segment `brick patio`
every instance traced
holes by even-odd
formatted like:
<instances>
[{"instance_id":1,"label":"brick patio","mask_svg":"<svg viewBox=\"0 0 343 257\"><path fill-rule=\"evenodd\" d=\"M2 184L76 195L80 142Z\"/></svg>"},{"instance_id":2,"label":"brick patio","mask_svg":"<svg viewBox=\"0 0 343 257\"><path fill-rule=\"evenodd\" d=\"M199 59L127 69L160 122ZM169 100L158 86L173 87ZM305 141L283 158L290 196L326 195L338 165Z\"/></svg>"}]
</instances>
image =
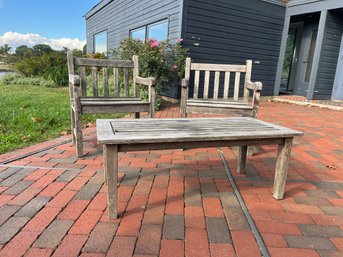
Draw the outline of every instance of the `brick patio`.
<instances>
[{"instance_id":1,"label":"brick patio","mask_svg":"<svg viewBox=\"0 0 343 257\"><path fill-rule=\"evenodd\" d=\"M103 183L102 147L96 144L95 129L88 127L85 147L86 157L81 159L75 158L75 150L67 136L0 156L0 163L33 151L37 153L15 161L0 165L0 256L84 256L136 256L211 257L228 256L261 256L260 251L238 201L226 176L224 167L217 149L173 150L120 154L119 219L109 221L107 214L106 188ZM305 132L305 137L295 139L290 165L284 200L275 200L271 195L276 152L276 147L264 147L248 160L247 175L238 175L235 171L236 160L234 150L223 148L226 159L250 213L272 257L287 256L313 256L332 257L343 256L343 112L324 109L263 101L258 118ZM178 108L171 106L158 113L157 117L178 117ZM60 145L44 151L38 151L56 144Z\"/></svg>"}]
</instances>

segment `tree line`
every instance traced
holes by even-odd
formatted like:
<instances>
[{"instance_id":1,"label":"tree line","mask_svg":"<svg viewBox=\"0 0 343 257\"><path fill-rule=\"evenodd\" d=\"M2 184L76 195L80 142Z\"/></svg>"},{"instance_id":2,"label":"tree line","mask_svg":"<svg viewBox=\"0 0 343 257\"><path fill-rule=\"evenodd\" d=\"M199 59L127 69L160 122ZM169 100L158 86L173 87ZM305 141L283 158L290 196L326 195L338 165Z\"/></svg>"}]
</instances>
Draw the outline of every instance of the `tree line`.
<instances>
[{"instance_id":1,"label":"tree line","mask_svg":"<svg viewBox=\"0 0 343 257\"><path fill-rule=\"evenodd\" d=\"M52 80L57 86L63 86L68 84L68 76L66 54L69 49L65 47L61 50L55 50L46 44L38 44L31 47L24 45L18 46L12 54L10 45L5 44L0 47L0 55L1 61L8 65L9 65L19 73L27 77L41 77ZM86 44L82 50L74 49L73 52L74 56L80 57L86 55Z\"/></svg>"}]
</instances>

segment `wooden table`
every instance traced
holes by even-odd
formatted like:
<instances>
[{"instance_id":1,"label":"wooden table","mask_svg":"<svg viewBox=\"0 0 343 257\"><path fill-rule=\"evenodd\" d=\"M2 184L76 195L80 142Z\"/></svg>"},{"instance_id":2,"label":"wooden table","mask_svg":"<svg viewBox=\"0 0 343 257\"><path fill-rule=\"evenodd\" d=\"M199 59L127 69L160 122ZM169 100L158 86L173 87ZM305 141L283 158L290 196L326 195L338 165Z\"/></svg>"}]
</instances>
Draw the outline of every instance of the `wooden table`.
<instances>
[{"instance_id":1,"label":"wooden table","mask_svg":"<svg viewBox=\"0 0 343 257\"><path fill-rule=\"evenodd\" d=\"M103 144L104 150L105 179L107 183L108 193L109 218L117 218L117 185L118 163L118 152L138 151L145 150L180 149L233 146L239 146L237 171L243 174L245 166L247 153L247 146L252 145L265 145L278 144L278 150L273 191L274 198L279 199L283 198L288 169L288 164L291 153L292 142L294 136L303 136L302 132L290 129L256 119L244 117L235 117L231 118L208 118L190 119L188 118L178 119L103 119L97 120L97 138L99 143Z\"/></svg>"}]
</instances>

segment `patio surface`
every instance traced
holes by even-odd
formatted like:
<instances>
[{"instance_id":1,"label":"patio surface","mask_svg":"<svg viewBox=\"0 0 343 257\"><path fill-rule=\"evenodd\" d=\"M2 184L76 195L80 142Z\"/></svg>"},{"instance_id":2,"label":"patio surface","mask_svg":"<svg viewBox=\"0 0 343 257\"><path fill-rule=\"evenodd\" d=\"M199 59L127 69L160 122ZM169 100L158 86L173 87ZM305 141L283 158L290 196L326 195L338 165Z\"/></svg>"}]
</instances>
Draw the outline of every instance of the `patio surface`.
<instances>
[{"instance_id":1,"label":"patio surface","mask_svg":"<svg viewBox=\"0 0 343 257\"><path fill-rule=\"evenodd\" d=\"M75 149L69 141L70 137L66 136L11 153L0 156L0 256L84 256L134 256L138 257L167 256L179 257L262 256L239 203L227 178L223 164L217 149L174 150L126 153L120 153L119 219L108 221L106 191L103 182L102 147L96 143L95 128L88 128L85 146L86 157L79 159L75 158ZM271 194L276 153L276 146L263 147L253 156L248 159L246 175L240 175L235 172L236 161L235 152L227 148L222 148L228 164L250 213L272 257L282 256L331 257L343 256L343 112L326 109L263 101L258 118L305 132L305 137L295 138L290 165L284 200L275 200ZM170 106L157 114L157 117L178 117L178 107ZM17 156L24 157L15 161Z\"/></svg>"}]
</instances>

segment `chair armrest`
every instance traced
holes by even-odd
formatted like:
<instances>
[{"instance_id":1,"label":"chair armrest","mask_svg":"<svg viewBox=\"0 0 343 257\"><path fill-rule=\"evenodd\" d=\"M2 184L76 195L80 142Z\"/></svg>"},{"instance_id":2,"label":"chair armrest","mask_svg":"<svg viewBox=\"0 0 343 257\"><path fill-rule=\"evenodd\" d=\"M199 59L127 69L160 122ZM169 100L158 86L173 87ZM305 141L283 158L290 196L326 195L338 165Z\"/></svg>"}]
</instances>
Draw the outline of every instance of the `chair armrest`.
<instances>
[{"instance_id":1,"label":"chair armrest","mask_svg":"<svg viewBox=\"0 0 343 257\"><path fill-rule=\"evenodd\" d=\"M189 85L189 80L187 79L182 79L181 84L182 87L186 87L186 89Z\"/></svg>"},{"instance_id":2,"label":"chair armrest","mask_svg":"<svg viewBox=\"0 0 343 257\"><path fill-rule=\"evenodd\" d=\"M69 83L70 83L74 86L78 86L79 88L80 84L80 76L72 74L69 74Z\"/></svg>"},{"instance_id":3,"label":"chair armrest","mask_svg":"<svg viewBox=\"0 0 343 257\"><path fill-rule=\"evenodd\" d=\"M136 83L144 85L149 86L155 87L156 83L156 79L153 77L149 77L145 78L138 76L136 76L135 79Z\"/></svg>"},{"instance_id":4,"label":"chair armrest","mask_svg":"<svg viewBox=\"0 0 343 257\"><path fill-rule=\"evenodd\" d=\"M263 86L262 82L254 82L248 81L246 87L248 89L256 91L261 91Z\"/></svg>"},{"instance_id":5,"label":"chair armrest","mask_svg":"<svg viewBox=\"0 0 343 257\"><path fill-rule=\"evenodd\" d=\"M254 118L256 118L258 113L259 107L260 96L262 88L263 87L262 82L254 82L248 81L246 85L246 88L250 90L253 90L252 105L253 109L252 116Z\"/></svg>"}]
</instances>

